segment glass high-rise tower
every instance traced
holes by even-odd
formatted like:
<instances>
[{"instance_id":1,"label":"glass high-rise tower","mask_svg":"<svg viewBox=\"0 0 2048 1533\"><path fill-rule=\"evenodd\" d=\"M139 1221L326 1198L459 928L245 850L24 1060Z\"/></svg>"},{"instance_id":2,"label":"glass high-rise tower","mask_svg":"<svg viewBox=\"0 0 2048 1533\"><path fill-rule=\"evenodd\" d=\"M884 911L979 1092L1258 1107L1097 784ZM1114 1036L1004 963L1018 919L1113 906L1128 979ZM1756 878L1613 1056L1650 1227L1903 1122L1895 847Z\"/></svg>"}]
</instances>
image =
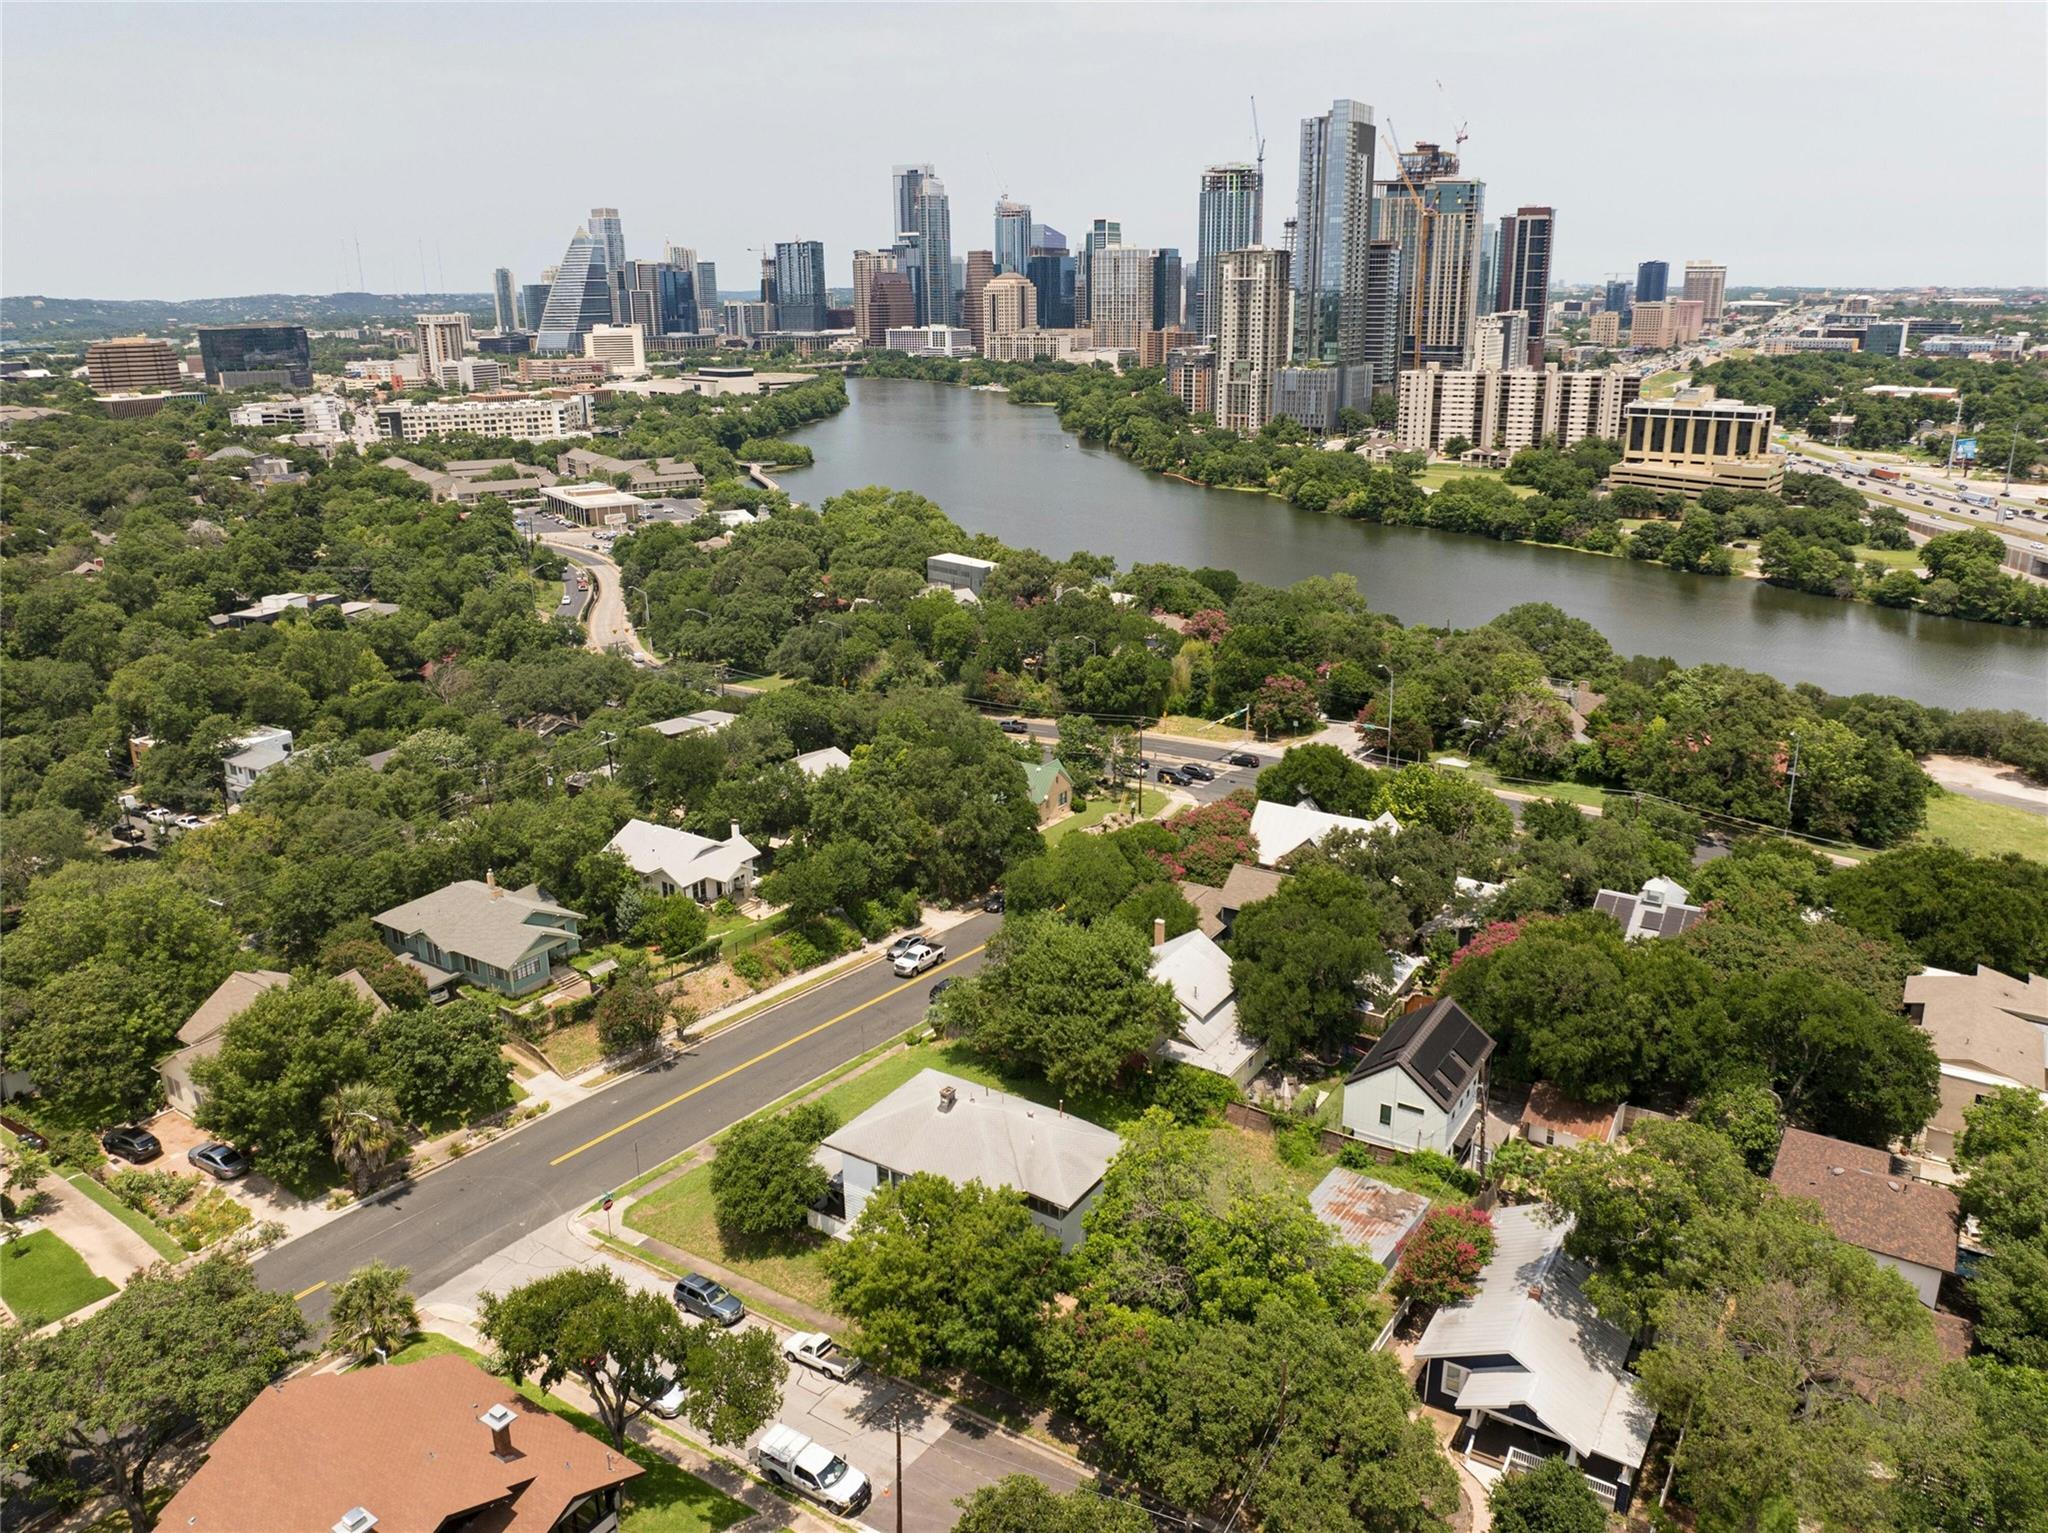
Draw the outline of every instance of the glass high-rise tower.
<instances>
[{"instance_id":1,"label":"glass high-rise tower","mask_svg":"<svg viewBox=\"0 0 2048 1533\"><path fill-rule=\"evenodd\" d=\"M1644 303L1664 301L1668 295L1669 263L1661 260L1648 260L1638 265L1633 301Z\"/></svg>"},{"instance_id":2,"label":"glass high-rise tower","mask_svg":"<svg viewBox=\"0 0 2048 1533\"><path fill-rule=\"evenodd\" d=\"M1366 338L1376 129L1370 105L1340 98L1327 113L1301 121L1294 290L1295 300L1293 355L1297 362L1361 363L1367 360Z\"/></svg>"},{"instance_id":3,"label":"glass high-rise tower","mask_svg":"<svg viewBox=\"0 0 2048 1533\"><path fill-rule=\"evenodd\" d=\"M919 254L924 276L919 292L920 324L949 324L954 321L956 285L950 237L950 202L942 179L926 173L920 179L908 229L914 229L919 236Z\"/></svg>"},{"instance_id":4,"label":"glass high-rise tower","mask_svg":"<svg viewBox=\"0 0 2048 1533\"><path fill-rule=\"evenodd\" d=\"M774 256L777 299L777 327L783 330L817 331L825 328L826 291L824 246L820 241L777 242Z\"/></svg>"},{"instance_id":5,"label":"glass high-rise tower","mask_svg":"<svg viewBox=\"0 0 2048 1533\"><path fill-rule=\"evenodd\" d=\"M557 272L537 324L536 353L581 354L584 336L592 326L612 323L613 305L606 259L600 242L584 227L577 228Z\"/></svg>"},{"instance_id":6,"label":"glass high-rise tower","mask_svg":"<svg viewBox=\"0 0 2048 1533\"><path fill-rule=\"evenodd\" d=\"M589 230L600 251L607 270L616 271L624 264L626 257L622 223L617 209L610 207L596 207L590 210Z\"/></svg>"},{"instance_id":7,"label":"glass high-rise tower","mask_svg":"<svg viewBox=\"0 0 2048 1533\"><path fill-rule=\"evenodd\" d=\"M996 203L994 213L994 234L993 255L997 274L1024 274L1032 245L1031 234L1031 210L1028 205L1012 201L1005 197Z\"/></svg>"},{"instance_id":8,"label":"glass high-rise tower","mask_svg":"<svg viewBox=\"0 0 2048 1533\"><path fill-rule=\"evenodd\" d=\"M1223 254L1262 243L1263 175L1257 166L1241 163L1211 165L1202 172L1199 197L1197 258L1194 276L1197 301L1186 317L1190 327L1205 338L1214 336L1218 322L1214 294Z\"/></svg>"},{"instance_id":9,"label":"glass high-rise tower","mask_svg":"<svg viewBox=\"0 0 2048 1533\"><path fill-rule=\"evenodd\" d=\"M494 271L493 282L494 327L502 333L519 327L513 274L509 268L499 267Z\"/></svg>"}]
</instances>

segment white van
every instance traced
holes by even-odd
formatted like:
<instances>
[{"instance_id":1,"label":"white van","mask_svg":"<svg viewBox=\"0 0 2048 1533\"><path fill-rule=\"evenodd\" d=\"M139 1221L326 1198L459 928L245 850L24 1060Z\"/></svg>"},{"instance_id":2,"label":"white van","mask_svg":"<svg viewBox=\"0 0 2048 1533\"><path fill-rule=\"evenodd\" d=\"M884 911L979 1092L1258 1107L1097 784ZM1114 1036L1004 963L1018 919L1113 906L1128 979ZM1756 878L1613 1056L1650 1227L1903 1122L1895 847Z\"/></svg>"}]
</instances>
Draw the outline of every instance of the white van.
<instances>
[{"instance_id":1,"label":"white van","mask_svg":"<svg viewBox=\"0 0 2048 1533\"><path fill-rule=\"evenodd\" d=\"M754 1450L755 1462L767 1478L811 1498L844 1517L857 1516L872 1499L872 1485L866 1476L837 1455L786 1424L771 1423Z\"/></svg>"}]
</instances>

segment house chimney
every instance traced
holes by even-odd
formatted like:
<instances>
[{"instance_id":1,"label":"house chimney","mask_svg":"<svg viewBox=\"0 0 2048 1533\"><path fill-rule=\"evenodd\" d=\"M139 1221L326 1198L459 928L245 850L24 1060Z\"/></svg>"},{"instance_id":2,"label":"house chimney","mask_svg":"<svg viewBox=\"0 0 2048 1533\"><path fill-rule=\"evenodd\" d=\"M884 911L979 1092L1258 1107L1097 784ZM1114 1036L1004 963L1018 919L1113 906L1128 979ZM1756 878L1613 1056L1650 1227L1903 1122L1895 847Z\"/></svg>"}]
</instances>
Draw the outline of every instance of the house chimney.
<instances>
[{"instance_id":1,"label":"house chimney","mask_svg":"<svg viewBox=\"0 0 2048 1533\"><path fill-rule=\"evenodd\" d=\"M729 841L736 841L742 839L741 828L737 820L730 821L730 828Z\"/></svg>"},{"instance_id":2,"label":"house chimney","mask_svg":"<svg viewBox=\"0 0 2048 1533\"><path fill-rule=\"evenodd\" d=\"M1152 944L1154 948L1162 947L1166 941L1166 923L1164 917L1155 917L1153 921L1152 934Z\"/></svg>"},{"instance_id":3,"label":"house chimney","mask_svg":"<svg viewBox=\"0 0 2048 1533\"><path fill-rule=\"evenodd\" d=\"M511 1426L517 1415L502 1402L494 1405L477 1419L489 1428L491 1435L493 1456L501 1461L508 1461L520 1456L512 1444L510 1433Z\"/></svg>"},{"instance_id":4,"label":"house chimney","mask_svg":"<svg viewBox=\"0 0 2048 1533\"><path fill-rule=\"evenodd\" d=\"M944 1112L949 1112L955 1104L956 1096L956 1088L950 1084L940 1087L939 1096L939 1111Z\"/></svg>"},{"instance_id":5,"label":"house chimney","mask_svg":"<svg viewBox=\"0 0 2048 1533\"><path fill-rule=\"evenodd\" d=\"M336 1524L332 1525L332 1533L368 1533L376 1527L379 1519L365 1507L357 1506L348 1510Z\"/></svg>"},{"instance_id":6,"label":"house chimney","mask_svg":"<svg viewBox=\"0 0 2048 1533\"><path fill-rule=\"evenodd\" d=\"M494 868L487 868L485 881L489 897L494 899L502 897L502 891L497 884L495 878Z\"/></svg>"}]
</instances>

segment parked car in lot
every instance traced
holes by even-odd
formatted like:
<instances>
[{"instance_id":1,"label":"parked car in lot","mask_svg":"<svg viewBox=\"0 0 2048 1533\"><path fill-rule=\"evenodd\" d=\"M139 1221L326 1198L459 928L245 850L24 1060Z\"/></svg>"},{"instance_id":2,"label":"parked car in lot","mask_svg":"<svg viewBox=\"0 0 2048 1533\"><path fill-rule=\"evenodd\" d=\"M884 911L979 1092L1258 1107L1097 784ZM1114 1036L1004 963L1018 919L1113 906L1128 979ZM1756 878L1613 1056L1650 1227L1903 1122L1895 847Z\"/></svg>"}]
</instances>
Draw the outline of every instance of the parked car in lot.
<instances>
[{"instance_id":1,"label":"parked car in lot","mask_svg":"<svg viewBox=\"0 0 2048 1533\"><path fill-rule=\"evenodd\" d=\"M187 1159L190 1164L221 1181L233 1180L245 1176L251 1167L247 1159L237 1148L223 1142L213 1141L188 1150Z\"/></svg>"},{"instance_id":2,"label":"parked car in lot","mask_svg":"<svg viewBox=\"0 0 2048 1533\"><path fill-rule=\"evenodd\" d=\"M1162 783L1179 786L1186 786L1190 780L1182 770L1171 767L1160 767L1156 774L1156 780Z\"/></svg>"},{"instance_id":3,"label":"parked car in lot","mask_svg":"<svg viewBox=\"0 0 2048 1533\"><path fill-rule=\"evenodd\" d=\"M180 829L189 831L204 828L208 822L200 816L191 814L186 814L178 817L174 824Z\"/></svg>"},{"instance_id":4,"label":"parked car in lot","mask_svg":"<svg viewBox=\"0 0 2048 1533\"><path fill-rule=\"evenodd\" d=\"M900 977L912 977L925 972L944 959L947 950L941 945L925 942L921 942L895 957L892 964L894 972Z\"/></svg>"},{"instance_id":5,"label":"parked car in lot","mask_svg":"<svg viewBox=\"0 0 2048 1533\"><path fill-rule=\"evenodd\" d=\"M753 1452L756 1463L769 1480L816 1500L841 1516L856 1517L871 1501L872 1487L866 1476L837 1455L786 1424L771 1423Z\"/></svg>"},{"instance_id":6,"label":"parked car in lot","mask_svg":"<svg viewBox=\"0 0 2048 1533\"><path fill-rule=\"evenodd\" d=\"M142 841L145 833L141 828L125 822L121 822L112 827L111 834L114 839L131 844Z\"/></svg>"},{"instance_id":7,"label":"parked car in lot","mask_svg":"<svg viewBox=\"0 0 2048 1533\"><path fill-rule=\"evenodd\" d=\"M0 1129L4 1129L26 1148L41 1151L48 1149L48 1142L45 1136L30 1126L11 1116L0 1115Z\"/></svg>"},{"instance_id":8,"label":"parked car in lot","mask_svg":"<svg viewBox=\"0 0 2048 1533\"><path fill-rule=\"evenodd\" d=\"M1255 754L1247 751L1238 751L1231 753L1224 758L1229 765L1239 767L1259 767L1262 763L1261 758Z\"/></svg>"},{"instance_id":9,"label":"parked car in lot","mask_svg":"<svg viewBox=\"0 0 2048 1533\"><path fill-rule=\"evenodd\" d=\"M106 1131L101 1136L102 1147L112 1156L138 1164L155 1159L162 1154L162 1146L155 1136L145 1129L133 1125L117 1127Z\"/></svg>"},{"instance_id":10,"label":"parked car in lot","mask_svg":"<svg viewBox=\"0 0 2048 1533\"><path fill-rule=\"evenodd\" d=\"M862 1370L862 1360L844 1351L828 1334L821 1332L799 1332L786 1337L783 1346L784 1354L790 1361L812 1369L842 1383Z\"/></svg>"},{"instance_id":11,"label":"parked car in lot","mask_svg":"<svg viewBox=\"0 0 2048 1533\"><path fill-rule=\"evenodd\" d=\"M677 1306L686 1312L728 1327L738 1324L747 1314L744 1302L715 1281L699 1273L691 1273L678 1280L674 1287L672 1296Z\"/></svg>"},{"instance_id":12,"label":"parked car in lot","mask_svg":"<svg viewBox=\"0 0 2048 1533\"><path fill-rule=\"evenodd\" d=\"M1023 734L1028 733L1028 725L1024 719L1013 717L1005 717L999 721L999 727L1003 732L1015 734Z\"/></svg>"}]
</instances>

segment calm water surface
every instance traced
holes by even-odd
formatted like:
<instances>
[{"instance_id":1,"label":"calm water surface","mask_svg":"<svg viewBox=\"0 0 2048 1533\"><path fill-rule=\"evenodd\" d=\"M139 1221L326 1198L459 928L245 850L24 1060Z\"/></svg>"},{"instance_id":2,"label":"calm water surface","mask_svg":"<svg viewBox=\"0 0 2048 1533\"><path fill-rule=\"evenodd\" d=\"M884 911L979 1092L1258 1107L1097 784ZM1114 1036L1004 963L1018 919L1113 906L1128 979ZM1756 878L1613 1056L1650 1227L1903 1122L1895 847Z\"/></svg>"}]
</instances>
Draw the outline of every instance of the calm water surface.
<instances>
[{"instance_id":1,"label":"calm water surface","mask_svg":"<svg viewBox=\"0 0 2048 1533\"><path fill-rule=\"evenodd\" d=\"M1146 560L1231 569L1247 579L1282 586L1313 575L1351 574L1373 607L1409 621L1472 627L1523 601L1549 601L1598 627L1622 654L1668 655L1682 664L1722 661L1842 693L1883 691L1946 707L2019 708L2048 717L2048 631L2010 629L1818 599L1747 580L1686 575L1624 560L1412 528L1381 527L1305 512L1270 497L1192 486L1141 471L1108 449L1086 445L1061 429L1052 410L1014 405L1001 395L918 381L852 378L850 409L802 431L817 465L778 477L792 496L815 504L846 489L877 484L918 491L967 528L1060 558L1079 549L1112 556L1125 566Z\"/></svg>"}]
</instances>

